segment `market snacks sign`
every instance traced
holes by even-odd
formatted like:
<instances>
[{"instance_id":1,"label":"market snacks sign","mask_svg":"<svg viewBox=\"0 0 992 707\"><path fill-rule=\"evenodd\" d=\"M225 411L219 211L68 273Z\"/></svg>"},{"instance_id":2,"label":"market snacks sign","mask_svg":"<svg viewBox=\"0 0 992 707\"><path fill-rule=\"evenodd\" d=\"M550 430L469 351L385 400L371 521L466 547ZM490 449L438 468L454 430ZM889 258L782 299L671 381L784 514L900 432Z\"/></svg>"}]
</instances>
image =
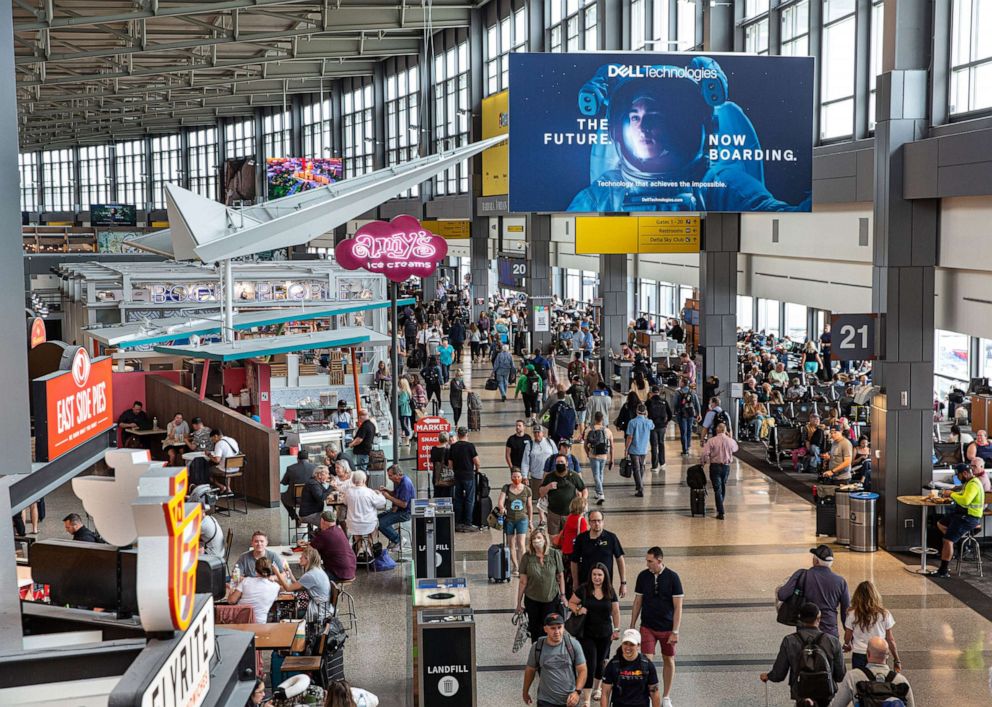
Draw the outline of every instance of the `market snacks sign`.
<instances>
[{"instance_id":1,"label":"market snacks sign","mask_svg":"<svg viewBox=\"0 0 992 707\"><path fill-rule=\"evenodd\" d=\"M404 215L388 221L375 221L362 226L354 236L339 243L334 250L339 265L349 270L364 269L370 272L383 275L393 282L403 282L412 276L423 277L431 275L448 253L447 240L428 231L415 217Z\"/></svg>"}]
</instances>

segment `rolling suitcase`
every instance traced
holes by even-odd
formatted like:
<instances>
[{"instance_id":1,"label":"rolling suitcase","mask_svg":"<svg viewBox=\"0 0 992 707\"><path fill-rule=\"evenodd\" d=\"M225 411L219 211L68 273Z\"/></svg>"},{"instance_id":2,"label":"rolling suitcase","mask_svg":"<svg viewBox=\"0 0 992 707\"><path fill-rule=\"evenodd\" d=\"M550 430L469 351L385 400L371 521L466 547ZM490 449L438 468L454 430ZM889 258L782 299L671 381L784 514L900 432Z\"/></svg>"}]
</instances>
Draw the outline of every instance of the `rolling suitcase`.
<instances>
[{"instance_id":1,"label":"rolling suitcase","mask_svg":"<svg viewBox=\"0 0 992 707\"><path fill-rule=\"evenodd\" d=\"M504 532L500 543L491 545L488 550L488 578L490 583L501 583L510 581L510 556L509 549L506 544L506 537Z\"/></svg>"},{"instance_id":2,"label":"rolling suitcase","mask_svg":"<svg viewBox=\"0 0 992 707\"><path fill-rule=\"evenodd\" d=\"M493 508L493 503L491 497L485 496L486 497L477 498L473 509L472 522L475 527L486 528L487 519Z\"/></svg>"},{"instance_id":3,"label":"rolling suitcase","mask_svg":"<svg viewBox=\"0 0 992 707\"><path fill-rule=\"evenodd\" d=\"M690 501L691 516L695 517L696 515L705 516L706 504L706 488L695 488L691 490Z\"/></svg>"},{"instance_id":4,"label":"rolling suitcase","mask_svg":"<svg viewBox=\"0 0 992 707\"><path fill-rule=\"evenodd\" d=\"M469 408L468 413L468 427L470 431L481 431L481 411L475 409Z\"/></svg>"}]
</instances>

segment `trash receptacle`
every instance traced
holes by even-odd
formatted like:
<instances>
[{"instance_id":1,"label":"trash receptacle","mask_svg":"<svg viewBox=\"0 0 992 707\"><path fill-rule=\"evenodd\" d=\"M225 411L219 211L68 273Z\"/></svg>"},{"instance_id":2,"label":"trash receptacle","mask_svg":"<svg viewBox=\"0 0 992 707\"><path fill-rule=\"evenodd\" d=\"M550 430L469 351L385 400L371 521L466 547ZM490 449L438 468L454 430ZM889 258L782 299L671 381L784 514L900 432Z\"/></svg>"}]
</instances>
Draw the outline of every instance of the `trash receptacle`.
<instances>
[{"instance_id":1,"label":"trash receptacle","mask_svg":"<svg viewBox=\"0 0 992 707\"><path fill-rule=\"evenodd\" d=\"M837 544L846 546L850 544L851 521L850 520L850 491L838 488L835 495L836 523L836 540Z\"/></svg>"},{"instance_id":2,"label":"trash receptacle","mask_svg":"<svg viewBox=\"0 0 992 707\"><path fill-rule=\"evenodd\" d=\"M880 496L876 493L866 492L850 493L850 550L860 552L877 552L877 501Z\"/></svg>"},{"instance_id":3,"label":"trash receptacle","mask_svg":"<svg viewBox=\"0 0 992 707\"><path fill-rule=\"evenodd\" d=\"M813 487L813 491L816 510L816 536L836 536L836 514L835 499L836 487L822 484Z\"/></svg>"}]
</instances>

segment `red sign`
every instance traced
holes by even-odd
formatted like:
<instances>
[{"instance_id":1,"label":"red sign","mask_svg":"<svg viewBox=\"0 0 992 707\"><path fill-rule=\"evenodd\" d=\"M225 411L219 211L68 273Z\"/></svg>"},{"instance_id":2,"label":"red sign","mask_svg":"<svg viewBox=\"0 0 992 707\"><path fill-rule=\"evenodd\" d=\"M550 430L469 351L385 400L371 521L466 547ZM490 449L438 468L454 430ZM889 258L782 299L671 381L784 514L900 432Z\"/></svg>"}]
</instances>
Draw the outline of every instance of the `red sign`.
<instances>
[{"instance_id":1,"label":"red sign","mask_svg":"<svg viewBox=\"0 0 992 707\"><path fill-rule=\"evenodd\" d=\"M417 469L423 471L431 471L430 450L439 445L439 436L442 432L450 434L451 424L446 419L439 417L423 417L414 424L414 428L417 438Z\"/></svg>"},{"instance_id":2,"label":"red sign","mask_svg":"<svg viewBox=\"0 0 992 707\"><path fill-rule=\"evenodd\" d=\"M37 346L45 342L47 338L44 320L39 317L36 317L29 320L29 348L33 349Z\"/></svg>"},{"instance_id":3,"label":"red sign","mask_svg":"<svg viewBox=\"0 0 992 707\"><path fill-rule=\"evenodd\" d=\"M448 252L447 240L426 230L416 218L402 214L389 221L373 221L361 227L353 238L341 241L335 248L335 254L338 264L349 270L364 269L384 276L394 282L400 283L412 276L425 277L431 275Z\"/></svg>"},{"instance_id":4,"label":"red sign","mask_svg":"<svg viewBox=\"0 0 992 707\"><path fill-rule=\"evenodd\" d=\"M85 349L79 347L74 355L70 370L57 372L32 381L36 438L36 461L51 461L112 427L114 423L112 396L112 359L105 357L91 361Z\"/></svg>"}]
</instances>

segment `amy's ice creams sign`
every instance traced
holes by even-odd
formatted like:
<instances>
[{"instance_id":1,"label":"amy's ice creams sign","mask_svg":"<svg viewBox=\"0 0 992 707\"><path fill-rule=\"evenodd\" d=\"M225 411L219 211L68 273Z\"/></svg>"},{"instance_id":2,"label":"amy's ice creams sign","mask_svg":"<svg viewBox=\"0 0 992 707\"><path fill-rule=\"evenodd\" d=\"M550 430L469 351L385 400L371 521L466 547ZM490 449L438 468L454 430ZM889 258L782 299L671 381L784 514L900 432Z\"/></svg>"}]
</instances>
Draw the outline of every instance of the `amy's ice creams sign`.
<instances>
[{"instance_id":1,"label":"amy's ice creams sign","mask_svg":"<svg viewBox=\"0 0 992 707\"><path fill-rule=\"evenodd\" d=\"M418 220L410 216L399 216L388 222L374 221L360 228L354 237L343 241L336 246L335 255L339 264L346 269L353 270L361 268L373 273L380 274L395 282L402 282L412 276L424 277L432 274L448 252L447 240L426 230Z\"/></svg>"}]
</instances>

